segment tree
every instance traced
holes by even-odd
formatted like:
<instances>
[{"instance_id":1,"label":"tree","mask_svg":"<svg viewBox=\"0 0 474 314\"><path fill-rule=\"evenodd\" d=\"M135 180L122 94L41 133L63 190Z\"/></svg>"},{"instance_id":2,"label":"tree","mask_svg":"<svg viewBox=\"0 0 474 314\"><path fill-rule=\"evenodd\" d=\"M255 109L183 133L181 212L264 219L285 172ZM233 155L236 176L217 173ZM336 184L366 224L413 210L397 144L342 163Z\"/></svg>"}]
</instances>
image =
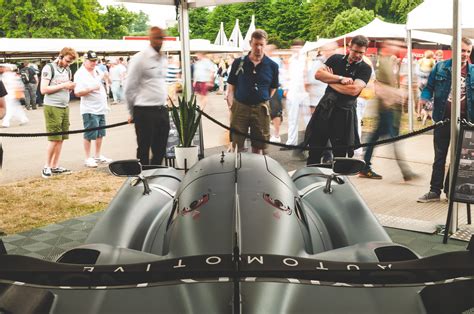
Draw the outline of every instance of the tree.
<instances>
[{"instance_id":1,"label":"tree","mask_svg":"<svg viewBox=\"0 0 474 314\"><path fill-rule=\"evenodd\" d=\"M189 10L189 30L191 39L208 39L209 35L207 31L207 23L209 16L209 12L208 8L203 7L197 8Z\"/></svg>"},{"instance_id":2,"label":"tree","mask_svg":"<svg viewBox=\"0 0 474 314\"><path fill-rule=\"evenodd\" d=\"M361 10L355 7L352 8L352 9L344 11L337 15L332 24L327 28L326 33L330 38L339 36L350 32L370 23L374 18L374 13L375 12L363 9Z\"/></svg>"},{"instance_id":3,"label":"tree","mask_svg":"<svg viewBox=\"0 0 474 314\"><path fill-rule=\"evenodd\" d=\"M99 11L101 8L99 4L96 0L76 0L64 1L46 0L42 1L26 0L0 0L0 36L10 37L37 38L41 37L46 38L98 38L104 30L102 26L99 22Z\"/></svg>"},{"instance_id":4,"label":"tree","mask_svg":"<svg viewBox=\"0 0 474 314\"><path fill-rule=\"evenodd\" d=\"M135 20L131 23L130 28L130 32L133 33L145 33L148 31L149 25L149 15L144 12L140 10L138 14L136 14L136 16Z\"/></svg>"},{"instance_id":5,"label":"tree","mask_svg":"<svg viewBox=\"0 0 474 314\"><path fill-rule=\"evenodd\" d=\"M327 30L328 26L332 24L336 16L343 11L351 8L347 0L313 0L309 6L309 27L310 39L314 40L318 37L329 37Z\"/></svg>"},{"instance_id":6,"label":"tree","mask_svg":"<svg viewBox=\"0 0 474 314\"><path fill-rule=\"evenodd\" d=\"M106 6L106 12L100 15L99 19L101 23L105 30L103 33L102 37L110 39L120 39L124 36L129 35L131 26L137 19L137 14L129 11L123 6Z\"/></svg>"}]
</instances>

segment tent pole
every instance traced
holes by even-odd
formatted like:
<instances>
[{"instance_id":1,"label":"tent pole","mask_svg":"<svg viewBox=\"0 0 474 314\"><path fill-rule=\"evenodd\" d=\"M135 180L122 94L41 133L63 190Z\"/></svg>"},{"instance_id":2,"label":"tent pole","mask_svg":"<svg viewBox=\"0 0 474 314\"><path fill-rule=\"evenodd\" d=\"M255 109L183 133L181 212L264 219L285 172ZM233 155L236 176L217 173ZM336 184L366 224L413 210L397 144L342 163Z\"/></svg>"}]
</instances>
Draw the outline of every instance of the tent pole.
<instances>
[{"instance_id":1,"label":"tent pole","mask_svg":"<svg viewBox=\"0 0 474 314\"><path fill-rule=\"evenodd\" d=\"M180 14L179 24L180 28L181 52L181 62L183 71L184 79L184 86L187 100L189 100L192 94L191 81L190 45L189 30L188 1L181 1L180 8L179 6Z\"/></svg>"},{"instance_id":2,"label":"tent pole","mask_svg":"<svg viewBox=\"0 0 474 314\"><path fill-rule=\"evenodd\" d=\"M450 132L451 130L450 139L450 167L449 188L450 190L454 188L453 183L453 178L457 147L457 141L459 130L459 125L458 121L460 116L461 83L461 14L461 5L459 0L453 0L453 45L452 50L453 54L452 63L452 92L451 119ZM453 233L457 231L458 223L458 206L453 207L453 214L450 226L446 226L446 230L447 234L451 230ZM447 195L453 195L450 191Z\"/></svg>"},{"instance_id":3,"label":"tent pole","mask_svg":"<svg viewBox=\"0 0 474 314\"><path fill-rule=\"evenodd\" d=\"M408 47L406 59L407 57L408 81L408 112L409 130L411 133L414 129L413 114L413 82L412 78L413 68L413 64L412 59L413 61L412 50L412 43L411 30L407 30L407 49Z\"/></svg>"}]
</instances>

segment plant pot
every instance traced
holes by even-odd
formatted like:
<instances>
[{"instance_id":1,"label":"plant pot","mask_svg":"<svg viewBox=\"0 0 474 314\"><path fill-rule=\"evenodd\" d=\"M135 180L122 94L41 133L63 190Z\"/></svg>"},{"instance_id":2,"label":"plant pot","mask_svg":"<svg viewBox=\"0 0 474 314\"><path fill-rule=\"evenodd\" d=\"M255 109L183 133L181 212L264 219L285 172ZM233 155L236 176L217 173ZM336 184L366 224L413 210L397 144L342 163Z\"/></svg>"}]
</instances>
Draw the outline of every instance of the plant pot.
<instances>
[{"instance_id":1,"label":"plant pot","mask_svg":"<svg viewBox=\"0 0 474 314\"><path fill-rule=\"evenodd\" d=\"M175 151L176 165L175 163L176 168L184 169L185 167L185 158L186 160L186 168L189 169L195 164L198 162L198 158L199 148L198 146L184 147L175 146Z\"/></svg>"}]
</instances>

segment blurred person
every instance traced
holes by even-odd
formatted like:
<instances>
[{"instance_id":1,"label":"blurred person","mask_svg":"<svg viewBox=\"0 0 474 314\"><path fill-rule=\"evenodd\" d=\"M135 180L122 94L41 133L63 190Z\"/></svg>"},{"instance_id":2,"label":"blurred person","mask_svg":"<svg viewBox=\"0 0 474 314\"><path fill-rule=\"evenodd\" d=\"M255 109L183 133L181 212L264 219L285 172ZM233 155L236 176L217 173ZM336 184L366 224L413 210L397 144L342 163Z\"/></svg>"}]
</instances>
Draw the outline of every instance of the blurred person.
<instances>
[{"instance_id":1,"label":"blurred person","mask_svg":"<svg viewBox=\"0 0 474 314\"><path fill-rule=\"evenodd\" d=\"M37 110L36 99L36 93L38 81L38 77L35 70L26 63L22 63L20 70L21 77L24 84L25 96L26 107L29 111L30 109Z\"/></svg>"},{"instance_id":2,"label":"blurred person","mask_svg":"<svg viewBox=\"0 0 474 314\"><path fill-rule=\"evenodd\" d=\"M168 95L171 100L176 103L177 92L182 89L181 76L181 69L179 59L179 57L170 55L168 58L168 64L166 76L165 80L168 87Z\"/></svg>"},{"instance_id":3,"label":"blurred person","mask_svg":"<svg viewBox=\"0 0 474 314\"><path fill-rule=\"evenodd\" d=\"M4 82L4 86L8 94L5 97L6 113L2 121L2 127L6 128L10 127L11 121L15 120L19 121L20 125L23 125L29 122L29 121L20 103L20 99L24 98L24 85L19 76L15 71L17 66L3 66L2 73L2 81Z\"/></svg>"},{"instance_id":4,"label":"blurred person","mask_svg":"<svg viewBox=\"0 0 474 314\"><path fill-rule=\"evenodd\" d=\"M280 85L278 88L277 92L274 93L270 100L270 110L271 108L270 117L273 125L274 133L270 136L270 141L279 143L281 142L280 133L280 129L283 118L282 96L282 92L280 93L281 88L282 76L282 69L283 65L282 63L282 59L276 56L273 56L273 53L276 48L276 45L272 44L268 45L265 52L268 57L278 65L279 73L279 79Z\"/></svg>"},{"instance_id":5,"label":"blurred person","mask_svg":"<svg viewBox=\"0 0 474 314\"><path fill-rule=\"evenodd\" d=\"M435 55L435 59L436 63L437 63L444 60L444 54L442 50L436 50Z\"/></svg>"},{"instance_id":6,"label":"blurred person","mask_svg":"<svg viewBox=\"0 0 474 314\"><path fill-rule=\"evenodd\" d=\"M288 123L288 138L285 145L298 145L298 130L300 109L301 109L306 125L310 120L309 95L306 91L307 81L306 55L301 51L304 42L298 39L293 41L291 48L292 54L289 60L286 102L286 107ZM279 149L282 150L289 150L285 146Z\"/></svg>"},{"instance_id":7,"label":"blurred person","mask_svg":"<svg viewBox=\"0 0 474 314\"><path fill-rule=\"evenodd\" d=\"M5 96L8 94L2 80L0 80L0 119L2 119L5 117L6 111L6 107Z\"/></svg>"},{"instance_id":8,"label":"blurred person","mask_svg":"<svg viewBox=\"0 0 474 314\"><path fill-rule=\"evenodd\" d=\"M434 52L430 50L426 50L424 53L424 57L418 60L415 71L418 79L418 93L419 95L426 85L429 76L433 68L436 63L434 57ZM422 110L421 103L418 101L416 109L416 117L418 121L422 121L422 114L421 116Z\"/></svg>"},{"instance_id":9,"label":"blurred person","mask_svg":"<svg viewBox=\"0 0 474 314\"><path fill-rule=\"evenodd\" d=\"M104 74L102 81L102 83L104 86L107 96L108 97L110 86L110 81L109 72L107 67L105 63L105 59L99 59L101 58L97 59L96 68Z\"/></svg>"},{"instance_id":10,"label":"blurred person","mask_svg":"<svg viewBox=\"0 0 474 314\"><path fill-rule=\"evenodd\" d=\"M167 86L165 82L167 70L167 58L161 51L164 36L164 32L160 27L152 26L149 31L149 35L150 45L144 50L134 55L129 64L127 81L125 87L125 96L130 116L128 121L135 124L135 129L137 140L137 157L143 165L161 165L166 152L166 148L170 126L169 115L167 105ZM150 149L152 153L152 157L150 160Z\"/></svg>"},{"instance_id":11,"label":"blurred person","mask_svg":"<svg viewBox=\"0 0 474 314\"><path fill-rule=\"evenodd\" d=\"M452 63L452 59L448 59L437 63L429 75L427 83L420 96L420 106L424 105L429 100L433 99L433 120L437 122L451 117L452 95L451 85ZM445 167L447 154L450 142L450 124L446 124L433 130L434 157L430 185L430 191L420 197L417 201L423 203L440 201L440 197L442 189L447 195L449 189L449 174L445 176ZM468 62L472 49L472 41L464 36L461 40L461 88L460 109L460 118L465 119L470 122L474 122L474 97L473 93L474 75L474 66Z\"/></svg>"},{"instance_id":12,"label":"blurred person","mask_svg":"<svg viewBox=\"0 0 474 314\"><path fill-rule=\"evenodd\" d=\"M113 104L118 104L122 102L123 98L123 89L124 81L127 70L120 62L116 60L116 61L111 63L111 66L109 72L109 76L111 83L111 89L113 97Z\"/></svg>"},{"instance_id":13,"label":"blurred person","mask_svg":"<svg viewBox=\"0 0 474 314\"><path fill-rule=\"evenodd\" d=\"M338 148L338 146L349 146L361 144L358 134L357 117L356 109L357 98L370 79L371 73L371 67L363 61L363 56L366 52L369 42L366 37L359 35L352 38L349 47L349 51L346 55L336 54L332 55L325 63L325 67L318 70L315 78L328 84L325 94L319 103L305 131L305 143L310 144L309 155L307 165L320 163L322 155L323 149L315 147L325 147L329 139L333 148L333 155L336 157L352 157L355 150L347 148Z\"/></svg>"},{"instance_id":14,"label":"blurred person","mask_svg":"<svg viewBox=\"0 0 474 314\"><path fill-rule=\"evenodd\" d=\"M197 55L197 60L194 64L194 90L197 95L197 101L201 109L204 110L207 104L207 94L214 86L215 64L203 53L199 52Z\"/></svg>"},{"instance_id":15,"label":"blurred person","mask_svg":"<svg viewBox=\"0 0 474 314\"><path fill-rule=\"evenodd\" d=\"M258 29L252 33L250 43L251 50L249 54L238 59L234 60L228 80L228 88L227 103L231 111L231 120L230 127L244 133L248 133L249 128L252 137L268 141L270 138L270 108L269 101L278 87L278 65L264 54L268 36L264 30ZM238 134L231 134L233 148L238 152L243 151L245 136ZM251 144L253 153L259 153L264 154L268 144L258 141L252 140Z\"/></svg>"},{"instance_id":16,"label":"blurred person","mask_svg":"<svg viewBox=\"0 0 474 314\"><path fill-rule=\"evenodd\" d=\"M374 87L375 75L373 64L371 60L367 56L363 56L363 61L369 65L371 69L371 76L367 85L362 91L357 99L357 106L356 110L357 114L357 119L358 133L360 140L362 137L362 131L363 119L365 112L365 110L369 100L374 99L375 95ZM361 147L354 151L356 156L361 156L363 153L363 148ZM398 78L397 83L398 85Z\"/></svg>"},{"instance_id":17,"label":"blurred person","mask_svg":"<svg viewBox=\"0 0 474 314\"><path fill-rule=\"evenodd\" d=\"M217 76L218 74L218 90L217 94L221 95L224 94L225 87L225 83L224 80L227 74L227 65L224 58L220 58L218 65Z\"/></svg>"},{"instance_id":18,"label":"blurred person","mask_svg":"<svg viewBox=\"0 0 474 314\"><path fill-rule=\"evenodd\" d=\"M383 136L395 137L399 135L399 131L402 111L402 98L404 95L403 91L399 88L398 75L398 61L397 57L399 53L405 46L404 42L396 40L385 40L382 44L376 72L376 80L374 84L375 90L375 94L378 106L378 123L374 131L368 136L368 143L373 143ZM408 165L403 159L398 142L394 142L394 148L395 158L402 173L404 181L408 181L416 177ZM364 160L366 164L365 169L359 173L359 177L374 179L382 179L382 176L373 171L371 167L371 162L374 146L368 146L364 156Z\"/></svg>"},{"instance_id":19,"label":"blurred person","mask_svg":"<svg viewBox=\"0 0 474 314\"><path fill-rule=\"evenodd\" d=\"M84 56L84 63L74 75L74 81L76 85L74 91L76 96L80 98L80 110L83 120L83 125L85 129L101 127L106 125L105 116L107 112L107 95L103 81L107 80L106 73L102 72L96 67L98 58L94 51L88 51ZM102 143L106 133L105 129L84 132L84 140L83 142L85 154L85 167L95 168L100 164L112 162L112 159L108 158L101 154ZM95 154L92 158L91 151L91 142L95 140Z\"/></svg>"},{"instance_id":20,"label":"blurred person","mask_svg":"<svg viewBox=\"0 0 474 314\"><path fill-rule=\"evenodd\" d=\"M72 81L72 73L69 66L77 59L77 53L73 48L65 47L60 52L58 58L51 63L45 65L42 71L41 78L41 92L44 96L44 113L46 128L46 132L65 132L69 131L70 122L69 117L69 111L70 91L74 90L75 85ZM42 173L42 178L49 178L54 174L61 174L70 173L70 170L59 166L59 160L62 148L63 141L69 138L69 134L48 136L49 143L47 149L46 163L43 168Z\"/></svg>"}]
</instances>

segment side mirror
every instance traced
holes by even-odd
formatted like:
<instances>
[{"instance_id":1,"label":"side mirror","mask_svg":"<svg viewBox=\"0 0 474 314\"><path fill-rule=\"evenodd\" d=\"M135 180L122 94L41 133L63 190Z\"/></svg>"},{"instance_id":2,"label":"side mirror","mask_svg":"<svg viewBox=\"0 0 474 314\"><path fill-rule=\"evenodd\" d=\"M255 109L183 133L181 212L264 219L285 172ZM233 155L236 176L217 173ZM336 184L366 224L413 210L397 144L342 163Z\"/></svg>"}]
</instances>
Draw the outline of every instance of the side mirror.
<instances>
[{"instance_id":1,"label":"side mirror","mask_svg":"<svg viewBox=\"0 0 474 314\"><path fill-rule=\"evenodd\" d=\"M354 175L358 173L364 169L365 167L365 162L362 160L349 158L337 157L335 158L334 159L333 166L332 168L334 173L342 175Z\"/></svg>"},{"instance_id":2,"label":"side mirror","mask_svg":"<svg viewBox=\"0 0 474 314\"><path fill-rule=\"evenodd\" d=\"M139 176L141 174L142 170L142 166L138 159L132 159L130 160L125 160L115 161L109 164L109 169L113 175L121 177Z\"/></svg>"}]
</instances>

